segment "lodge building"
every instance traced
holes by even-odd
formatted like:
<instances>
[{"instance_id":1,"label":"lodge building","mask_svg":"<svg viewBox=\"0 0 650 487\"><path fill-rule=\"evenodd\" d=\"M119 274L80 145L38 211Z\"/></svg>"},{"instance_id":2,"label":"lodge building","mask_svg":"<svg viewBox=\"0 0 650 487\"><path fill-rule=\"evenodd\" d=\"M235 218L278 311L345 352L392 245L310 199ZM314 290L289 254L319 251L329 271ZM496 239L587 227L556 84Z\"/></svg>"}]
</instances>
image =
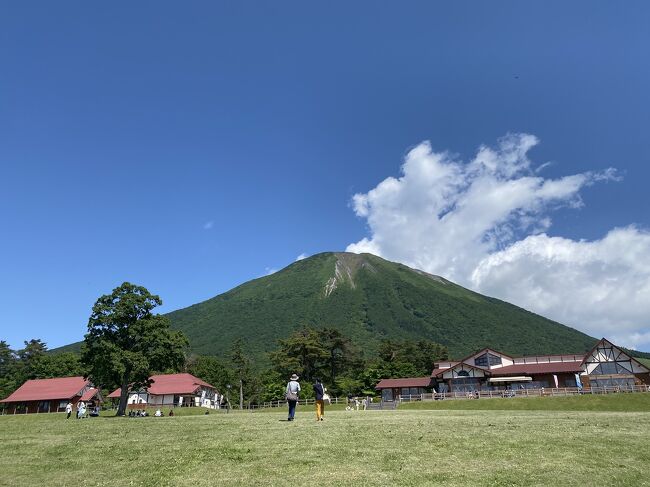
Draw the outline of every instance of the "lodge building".
<instances>
[{"instance_id":1,"label":"lodge building","mask_svg":"<svg viewBox=\"0 0 650 487\"><path fill-rule=\"evenodd\" d=\"M472 354L458 361L443 361L435 363L430 376L417 378L383 379L377 384L376 389L381 392L383 401L391 401L406 395L417 395L429 392L448 393L472 393L486 391L501 391L521 389L562 388L594 389L611 387L630 390L639 385L650 386L650 369L604 338L585 354L513 357L495 350L487 348Z\"/></svg>"},{"instance_id":2,"label":"lodge building","mask_svg":"<svg viewBox=\"0 0 650 487\"><path fill-rule=\"evenodd\" d=\"M218 393L215 387L204 381L188 373L156 375L150 376L151 384L147 389L129 391L128 396L127 406L132 409L144 408L148 406L161 406L175 407L198 406L212 408L219 408ZM119 388L109 394L108 399L119 400L122 390Z\"/></svg>"},{"instance_id":3,"label":"lodge building","mask_svg":"<svg viewBox=\"0 0 650 487\"><path fill-rule=\"evenodd\" d=\"M65 411L66 406L70 401L75 407L78 401L84 401L91 409L102 402L102 397L100 391L94 387L89 381L80 376L72 377L28 380L8 397L0 401L6 414L44 413Z\"/></svg>"}]
</instances>

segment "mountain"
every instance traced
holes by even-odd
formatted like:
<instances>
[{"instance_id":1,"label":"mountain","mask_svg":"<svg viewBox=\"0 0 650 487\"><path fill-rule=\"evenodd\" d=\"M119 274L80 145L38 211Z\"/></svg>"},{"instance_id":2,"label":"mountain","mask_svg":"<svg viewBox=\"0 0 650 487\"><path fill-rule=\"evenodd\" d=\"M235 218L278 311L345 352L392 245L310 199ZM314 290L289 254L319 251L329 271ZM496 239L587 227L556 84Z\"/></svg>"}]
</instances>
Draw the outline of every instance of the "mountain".
<instances>
[{"instance_id":1,"label":"mountain","mask_svg":"<svg viewBox=\"0 0 650 487\"><path fill-rule=\"evenodd\" d=\"M597 341L588 335L503 301L478 294L442 278L368 254L335 253L327 252L294 263L274 274L250 281L214 298L168 314L174 328L181 330L188 336L193 352L210 355L224 354L236 338L243 338L248 351L265 362L265 353L276 348L276 341L303 326L339 328L369 354L373 354L381 339L429 339L447 346L452 357L459 358L485 346L515 355L563 353L581 353L591 348Z\"/></svg>"},{"instance_id":2,"label":"mountain","mask_svg":"<svg viewBox=\"0 0 650 487\"><path fill-rule=\"evenodd\" d=\"M383 338L402 339L430 339L446 345L453 357L459 357L486 346L511 354L539 354L584 352L594 345L595 339L583 333L505 302L475 293L442 278L367 254L335 253L322 253L294 263L274 274L247 282L225 293L203 302L168 314L174 327L186 333L195 352L203 354L220 354L227 351L232 341L241 336L255 355L275 349L277 338L287 337L292 331L305 325L317 327L328 326L339 328L365 350L372 353Z\"/></svg>"}]
</instances>

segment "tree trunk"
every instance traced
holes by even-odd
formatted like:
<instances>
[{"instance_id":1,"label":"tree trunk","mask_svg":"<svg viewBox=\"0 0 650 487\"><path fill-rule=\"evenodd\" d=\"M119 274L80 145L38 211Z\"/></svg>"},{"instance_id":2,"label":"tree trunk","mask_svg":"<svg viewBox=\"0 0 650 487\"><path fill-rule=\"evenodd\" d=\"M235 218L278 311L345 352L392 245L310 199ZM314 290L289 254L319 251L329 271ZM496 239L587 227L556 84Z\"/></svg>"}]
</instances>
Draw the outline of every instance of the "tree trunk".
<instances>
[{"instance_id":1,"label":"tree trunk","mask_svg":"<svg viewBox=\"0 0 650 487\"><path fill-rule=\"evenodd\" d=\"M117 416L124 416L128 400L128 378L125 373L122 382L119 405L118 407Z\"/></svg>"},{"instance_id":2,"label":"tree trunk","mask_svg":"<svg viewBox=\"0 0 650 487\"><path fill-rule=\"evenodd\" d=\"M240 410L243 410L243 381L240 377Z\"/></svg>"}]
</instances>

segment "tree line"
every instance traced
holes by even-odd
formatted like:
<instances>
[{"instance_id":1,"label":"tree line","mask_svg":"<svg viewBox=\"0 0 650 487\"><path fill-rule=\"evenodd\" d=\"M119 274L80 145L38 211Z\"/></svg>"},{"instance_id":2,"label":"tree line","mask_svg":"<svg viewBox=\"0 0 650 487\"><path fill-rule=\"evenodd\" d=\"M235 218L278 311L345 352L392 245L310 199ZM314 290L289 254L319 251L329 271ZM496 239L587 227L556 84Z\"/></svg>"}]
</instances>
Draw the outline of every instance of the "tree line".
<instances>
[{"instance_id":1,"label":"tree line","mask_svg":"<svg viewBox=\"0 0 650 487\"><path fill-rule=\"evenodd\" d=\"M246 352L243 339L237 339L223 357L188 354L188 340L181 332L172 330L168 319L152 311L163 302L157 297L144 288L125 282L110 294L100 297L93 307L81 353L48 353L46 344L37 339L26 342L24 349L13 351L4 340L0 342L0 397L4 398L28 379L34 379L83 375L108 392L120 386L124 392L117 414L124 414L128 389L149 386L148 377L157 373L188 372L215 386L221 393L228 394L231 404L242 407L283 398L287 379L293 373L298 374L303 382L311 382L319 377L332 395L374 395L377 382L383 378L425 376L431 373L434 361L448 359L448 348L429 340L382 340L375 356L367 356L340 329L329 327L317 328L305 326L278 342L276 349L264 357L252 357ZM311 397L311 387L303 387L302 397Z\"/></svg>"}]
</instances>

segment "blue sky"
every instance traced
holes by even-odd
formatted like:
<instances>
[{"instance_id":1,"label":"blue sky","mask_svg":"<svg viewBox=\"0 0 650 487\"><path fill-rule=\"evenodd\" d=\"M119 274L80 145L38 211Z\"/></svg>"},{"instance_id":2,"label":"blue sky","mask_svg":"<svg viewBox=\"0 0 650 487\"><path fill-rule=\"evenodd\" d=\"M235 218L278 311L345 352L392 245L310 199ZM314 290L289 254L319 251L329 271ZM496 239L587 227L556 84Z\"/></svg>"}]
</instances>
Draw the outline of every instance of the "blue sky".
<instances>
[{"instance_id":1,"label":"blue sky","mask_svg":"<svg viewBox=\"0 0 650 487\"><path fill-rule=\"evenodd\" d=\"M195 303L293 262L298 255L349 248L362 241L384 257L427 268L487 294L498 296L596 335L606 335L627 345L650 351L648 217L650 66L648 59L650 7L646 2L597 2L401 3L213 2L156 2L129 3L45 2L4 2L0 23L0 335L16 348L26 339L43 338L51 348L82 339L93 301L125 280L143 285L163 297L165 312ZM391 200L391 215L384 212L386 197L378 190L372 207L359 210L354 195L366 195L391 176L422 207L403 170L413 164L469 167L483 146L494 148L497 164L504 164L503 136L529 133L537 140L520 155L518 172L493 179L503 185L534 175L548 182L585 174L578 187L553 200L538 198L523 209L515 202L494 225L479 230L485 235L500 234L499 243L476 252L475 241L458 246L481 258L462 272L451 269L449 262L469 262L466 254L449 255L443 263L429 257L438 228L407 250L394 247L410 229L387 227L382 221L409 209ZM477 180L462 170L464 180L455 190L459 202ZM412 228L428 217L420 212L407 218ZM593 282L607 285L584 292ZM558 291L557 276L568 286ZM441 162L435 156L447 152L449 158Z\"/></svg>"}]
</instances>

